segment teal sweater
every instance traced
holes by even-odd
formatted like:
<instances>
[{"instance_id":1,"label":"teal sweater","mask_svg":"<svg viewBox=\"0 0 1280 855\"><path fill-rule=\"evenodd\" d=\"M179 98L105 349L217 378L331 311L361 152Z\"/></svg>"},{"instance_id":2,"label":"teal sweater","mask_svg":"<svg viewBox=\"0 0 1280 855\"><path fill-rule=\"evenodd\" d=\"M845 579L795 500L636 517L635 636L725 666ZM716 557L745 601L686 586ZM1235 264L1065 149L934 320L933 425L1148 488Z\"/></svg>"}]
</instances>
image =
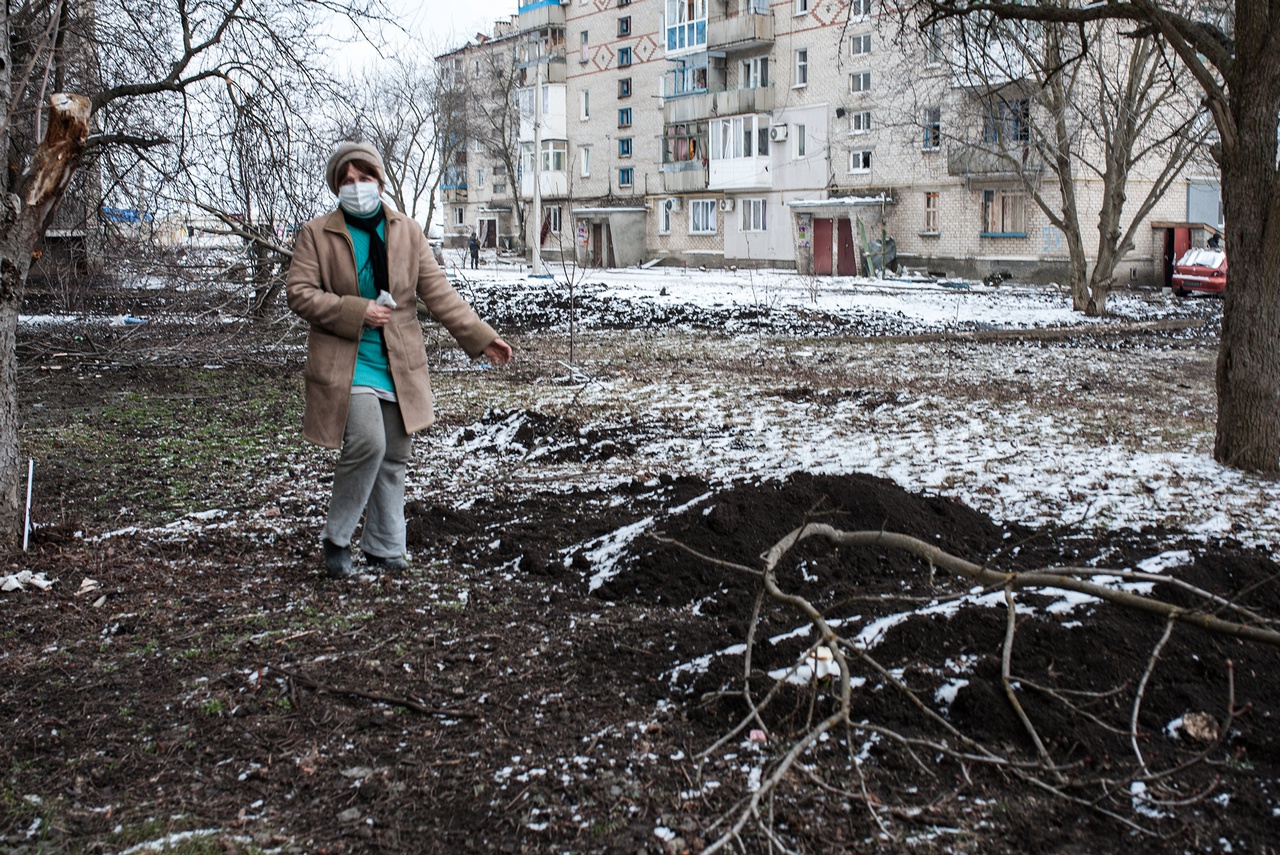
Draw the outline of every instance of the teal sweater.
<instances>
[{"instance_id":1,"label":"teal sweater","mask_svg":"<svg viewBox=\"0 0 1280 855\"><path fill-rule=\"evenodd\" d=\"M366 328L359 343L353 386L366 386L394 393L395 389L390 370L382 329ZM370 236L359 229L347 227L353 244L360 296L373 300L378 297L370 257ZM378 225L379 236L385 238L385 220Z\"/></svg>"}]
</instances>

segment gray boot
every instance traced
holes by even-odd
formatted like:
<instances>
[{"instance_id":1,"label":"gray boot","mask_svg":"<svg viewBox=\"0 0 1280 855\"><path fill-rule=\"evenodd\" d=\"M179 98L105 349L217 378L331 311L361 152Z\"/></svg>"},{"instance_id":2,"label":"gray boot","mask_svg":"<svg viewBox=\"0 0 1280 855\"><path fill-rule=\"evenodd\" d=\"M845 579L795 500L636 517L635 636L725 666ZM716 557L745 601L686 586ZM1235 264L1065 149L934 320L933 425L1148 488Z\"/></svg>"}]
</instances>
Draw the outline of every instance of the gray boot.
<instances>
[{"instance_id":1,"label":"gray boot","mask_svg":"<svg viewBox=\"0 0 1280 855\"><path fill-rule=\"evenodd\" d=\"M336 578L349 578L356 575L352 565L352 559L349 547L340 547L326 539L322 539L324 562L330 576Z\"/></svg>"},{"instance_id":2,"label":"gray boot","mask_svg":"<svg viewBox=\"0 0 1280 855\"><path fill-rule=\"evenodd\" d=\"M410 565L408 559L402 555L388 557L372 555L366 552L364 555L367 563L371 569L389 572L400 572L408 569Z\"/></svg>"}]
</instances>

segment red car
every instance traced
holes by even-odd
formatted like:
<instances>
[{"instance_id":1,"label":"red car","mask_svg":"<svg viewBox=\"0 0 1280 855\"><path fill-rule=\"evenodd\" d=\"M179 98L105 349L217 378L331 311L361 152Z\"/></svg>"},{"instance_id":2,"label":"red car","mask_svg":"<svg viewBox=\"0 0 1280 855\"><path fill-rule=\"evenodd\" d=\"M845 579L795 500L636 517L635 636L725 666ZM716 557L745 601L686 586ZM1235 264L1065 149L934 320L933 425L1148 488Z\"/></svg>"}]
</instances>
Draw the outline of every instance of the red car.
<instances>
[{"instance_id":1,"label":"red car","mask_svg":"<svg viewBox=\"0 0 1280 855\"><path fill-rule=\"evenodd\" d=\"M1221 294L1226 288L1228 266L1226 254L1222 248L1191 248L1176 262L1172 279L1172 288L1175 294L1184 296L1193 291Z\"/></svg>"}]
</instances>

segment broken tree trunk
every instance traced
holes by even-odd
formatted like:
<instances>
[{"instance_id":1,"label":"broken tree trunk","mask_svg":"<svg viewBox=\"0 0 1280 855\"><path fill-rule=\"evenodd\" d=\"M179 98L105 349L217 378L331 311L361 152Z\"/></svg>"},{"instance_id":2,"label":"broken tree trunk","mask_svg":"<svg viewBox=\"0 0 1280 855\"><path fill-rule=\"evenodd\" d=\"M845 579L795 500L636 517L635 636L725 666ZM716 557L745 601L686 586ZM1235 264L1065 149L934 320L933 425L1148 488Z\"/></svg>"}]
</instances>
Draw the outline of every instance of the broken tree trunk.
<instances>
[{"instance_id":1,"label":"broken tree trunk","mask_svg":"<svg viewBox=\"0 0 1280 855\"><path fill-rule=\"evenodd\" d=\"M41 237L82 160L89 134L90 100L84 96L59 93L51 96L47 131L31 161L4 200L0 216L0 546L11 549L20 542L23 509L19 499L20 481L16 355L18 316L36 242Z\"/></svg>"}]
</instances>

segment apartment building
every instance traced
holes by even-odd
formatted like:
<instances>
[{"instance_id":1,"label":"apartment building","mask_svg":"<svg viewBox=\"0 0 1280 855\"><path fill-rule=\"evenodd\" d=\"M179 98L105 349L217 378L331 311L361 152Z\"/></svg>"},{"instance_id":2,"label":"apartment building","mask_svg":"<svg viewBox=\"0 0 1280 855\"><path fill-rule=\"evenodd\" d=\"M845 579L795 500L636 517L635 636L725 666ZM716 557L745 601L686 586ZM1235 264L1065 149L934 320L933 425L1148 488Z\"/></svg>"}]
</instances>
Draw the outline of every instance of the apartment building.
<instances>
[{"instance_id":1,"label":"apartment building","mask_svg":"<svg viewBox=\"0 0 1280 855\"><path fill-rule=\"evenodd\" d=\"M489 38L445 56L447 62L482 51L504 51L519 71L519 166L513 180L500 182L480 140L454 181L446 205L452 229L508 234L514 242L600 266L628 266L652 260L695 266L781 266L819 275L864 272L865 250L885 245L903 265L941 274L979 276L1000 269L1028 278L1060 278L1068 257L1061 233L1028 194L1028 183L1050 197L1053 181L1029 144L1036 103L1007 65L991 70L955 62L955 48L938 32L905 38L872 0L521 0L516 14ZM1164 258L1164 227L1191 221L1220 225L1216 178L1210 173L1175 181L1135 234L1135 246L1120 272L1121 280L1157 281ZM1082 170L1076 189L1086 243L1095 233L1103 183ZM1131 176L1128 197L1137 199L1157 176L1156 167L1139 167ZM524 206L525 236L496 215Z\"/></svg>"}]
</instances>

